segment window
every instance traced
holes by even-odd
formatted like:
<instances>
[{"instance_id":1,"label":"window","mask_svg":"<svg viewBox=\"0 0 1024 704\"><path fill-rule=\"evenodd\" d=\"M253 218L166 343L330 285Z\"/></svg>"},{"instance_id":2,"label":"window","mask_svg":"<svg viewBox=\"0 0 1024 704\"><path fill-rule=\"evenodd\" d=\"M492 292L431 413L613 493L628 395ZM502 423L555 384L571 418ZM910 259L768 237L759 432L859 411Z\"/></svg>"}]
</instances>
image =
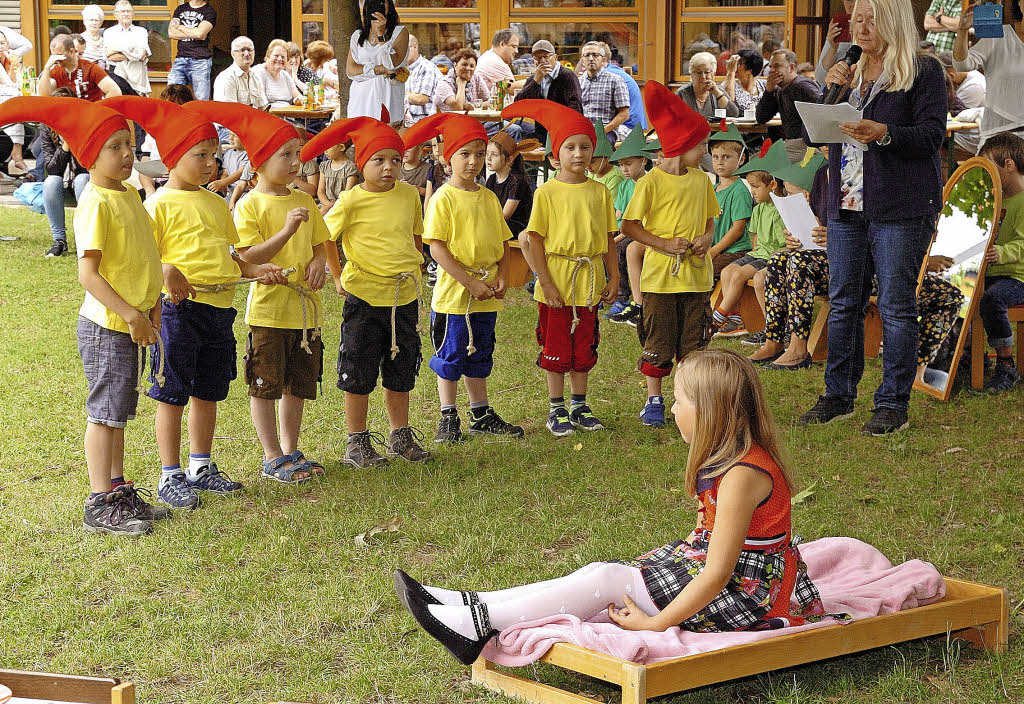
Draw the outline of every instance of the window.
<instances>
[{"instance_id":1,"label":"window","mask_svg":"<svg viewBox=\"0 0 1024 704\"><path fill-rule=\"evenodd\" d=\"M531 22L512 23L519 34L521 47L528 48L539 39L546 39L554 45L560 60L569 61L574 65L579 62L581 46L588 41L604 41L611 48L613 57L619 57L624 68L635 65L638 61L639 40L638 35L638 24L634 22L611 22L593 21L582 23L548 22Z\"/></svg>"},{"instance_id":2,"label":"window","mask_svg":"<svg viewBox=\"0 0 1024 704\"><path fill-rule=\"evenodd\" d=\"M514 0L514 7L519 8L633 8L636 4L636 0Z\"/></svg>"},{"instance_id":3,"label":"window","mask_svg":"<svg viewBox=\"0 0 1024 704\"><path fill-rule=\"evenodd\" d=\"M402 22L412 35L416 36L420 47L420 54L428 59L442 53L452 57L460 48L471 48L479 52L480 48L480 23L426 22Z\"/></svg>"}]
</instances>

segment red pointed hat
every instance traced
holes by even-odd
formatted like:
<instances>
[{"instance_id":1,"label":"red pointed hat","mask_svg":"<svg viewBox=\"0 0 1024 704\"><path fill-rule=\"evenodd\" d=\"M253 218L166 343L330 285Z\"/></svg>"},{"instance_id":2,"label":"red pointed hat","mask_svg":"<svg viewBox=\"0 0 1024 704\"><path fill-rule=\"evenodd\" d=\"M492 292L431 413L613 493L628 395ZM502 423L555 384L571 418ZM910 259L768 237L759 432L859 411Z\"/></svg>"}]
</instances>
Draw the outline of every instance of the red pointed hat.
<instances>
[{"instance_id":1,"label":"red pointed hat","mask_svg":"<svg viewBox=\"0 0 1024 704\"><path fill-rule=\"evenodd\" d=\"M594 126L586 117L576 111L549 100L533 99L524 99L513 103L502 110L501 117L507 119L522 117L532 118L543 125L550 134L553 154L557 157L562 142L573 135L582 134L588 136L596 147L597 137Z\"/></svg>"},{"instance_id":2,"label":"red pointed hat","mask_svg":"<svg viewBox=\"0 0 1024 704\"><path fill-rule=\"evenodd\" d=\"M488 138L486 130L480 122L466 115L451 113L437 113L419 121L406 131L403 137L406 149L416 146L439 134L443 139L445 160L450 160L457 150L463 146L475 140L482 140L487 144Z\"/></svg>"},{"instance_id":3,"label":"red pointed hat","mask_svg":"<svg viewBox=\"0 0 1024 704\"><path fill-rule=\"evenodd\" d=\"M402 138L392 127L376 119L368 117L355 117L336 121L318 134L303 147L300 155L303 161L308 161L318 156L331 147L351 140L355 146L355 164L361 170L373 154L384 149L393 149L403 154L406 148Z\"/></svg>"},{"instance_id":4,"label":"red pointed hat","mask_svg":"<svg viewBox=\"0 0 1024 704\"><path fill-rule=\"evenodd\" d=\"M672 157L680 155L697 145L710 134L711 130L707 119L688 106L684 101L659 82L648 79L643 89L644 104L649 121L655 128L665 157Z\"/></svg>"},{"instance_id":5,"label":"red pointed hat","mask_svg":"<svg viewBox=\"0 0 1024 704\"><path fill-rule=\"evenodd\" d=\"M119 112L127 118L138 123L156 140L161 160L168 169L173 168L186 151L201 141L219 138L214 125L208 120L169 101L137 96L119 96L108 99L104 104Z\"/></svg>"},{"instance_id":6,"label":"red pointed hat","mask_svg":"<svg viewBox=\"0 0 1024 704\"><path fill-rule=\"evenodd\" d=\"M292 139L299 139L299 133L293 125L266 112L238 103L211 101L191 101L182 107L192 111L209 121L223 125L238 136L247 153L253 170L257 169L284 144Z\"/></svg>"},{"instance_id":7,"label":"red pointed hat","mask_svg":"<svg viewBox=\"0 0 1024 704\"><path fill-rule=\"evenodd\" d=\"M122 115L107 107L76 98L27 96L10 98L0 106L0 125L13 124L23 122L41 122L51 127L63 137L78 162L87 169L91 168L107 139L119 130L128 130L128 124Z\"/></svg>"}]
</instances>

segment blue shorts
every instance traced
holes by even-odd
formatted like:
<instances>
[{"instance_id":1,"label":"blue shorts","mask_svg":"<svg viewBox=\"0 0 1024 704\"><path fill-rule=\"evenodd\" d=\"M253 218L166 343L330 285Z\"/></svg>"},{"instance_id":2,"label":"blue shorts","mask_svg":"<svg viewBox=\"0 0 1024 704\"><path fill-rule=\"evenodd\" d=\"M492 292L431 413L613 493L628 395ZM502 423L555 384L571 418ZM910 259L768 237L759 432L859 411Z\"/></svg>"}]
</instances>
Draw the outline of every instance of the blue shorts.
<instances>
[{"instance_id":1,"label":"blue shorts","mask_svg":"<svg viewBox=\"0 0 1024 704\"><path fill-rule=\"evenodd\" d=\"M151 368L149 379L152 385L147 395L156 401L177 406L186 406L190 397L211 402L219 402L227 397L231 381L236 378L236 343L233 332L233 325L236 314L235 308L221 308L187 299L176 305L165 299L162 305L160 336L165 349L164 386L157 385L152 371L159 368L159 351L157 345L151 346Z\"/></svg>"},{"instance_id":2,"label":"blue shorts","mask_svg":"<svg viewBox=\"0 0 1024 704\"><path fill-rule=\"evenodd\" d=\"M459 314L444 314L431 311L431 338L434 350L434 354L429 361L430 368L441 378L450 381L457 381L463 376L474 378L488 378L493 368L493 355L495 343L496 312L485 312L471 313L470 318L474 338L473 343L476 350L473 354L469 354L467 349L469 341L465 315Z\"/></svg>"}]
</instances>

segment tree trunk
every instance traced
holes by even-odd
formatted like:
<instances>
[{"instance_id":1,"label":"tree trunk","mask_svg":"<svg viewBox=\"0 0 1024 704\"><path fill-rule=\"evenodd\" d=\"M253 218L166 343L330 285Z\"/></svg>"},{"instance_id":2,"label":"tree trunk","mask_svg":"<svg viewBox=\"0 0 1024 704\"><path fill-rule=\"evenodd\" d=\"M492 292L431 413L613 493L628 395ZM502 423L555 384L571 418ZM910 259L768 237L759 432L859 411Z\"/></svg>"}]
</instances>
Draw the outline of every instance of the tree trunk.
<instances>
[{"instance_id":1,"label":"tree trunk","mask_svg":"<svg viewBox=\"0 0 1024 704\"><path fill-rule=\"evenodd\" d=\"M351 81L347 76L346 69L346 60L349 49L350 36L360 27L361 21L359 0L332 0L329 4L329 25L330 29L328 40L334 49L338 63L339 75L339 92L340 107L338 113L342 118L346 115Z\"/></svg>"}]
</instances>

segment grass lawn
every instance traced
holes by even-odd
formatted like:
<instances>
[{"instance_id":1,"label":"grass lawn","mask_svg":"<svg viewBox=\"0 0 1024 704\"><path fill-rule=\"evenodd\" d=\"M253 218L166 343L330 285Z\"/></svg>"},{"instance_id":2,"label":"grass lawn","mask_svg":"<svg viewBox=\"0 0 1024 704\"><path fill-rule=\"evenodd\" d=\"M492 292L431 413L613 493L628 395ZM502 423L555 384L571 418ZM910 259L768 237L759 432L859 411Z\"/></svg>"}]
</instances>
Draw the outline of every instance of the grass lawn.
<instances>
[{"instance_id":1,"label":"grass lawn","mask_svg":"<svg viewBox=\"0 0 1024 704\"><path fill-rule=\"evenodd\" d=\"M86 388L73 332L82 294L72 257L44 260L49 237L45 218L22 209L0 208L0 233L21 239L0 244L0 438L0 667L116 676L137 682L141 702L208 704L212 702L510 702L469 685L467 672L420 630L393 597L390 573L400 565L425 582L453 588L494 589L561 575L593 560L636 555L690 532L694 502L681 491L686 448L674 427L652 432L636 419L645 392L634 366L639 348L633 328L607 324L590 391L591 404L611 431L557 441L545 431L546 396L534 340L535 308L521 289L513 292L499 324L497 363L489 394L499 413L527 428L526 440L508 444L475 439L456 449L441 449L427 467L396 463L366 473L339 466L345 442L342 396L334 372L342 300L326 294L326 370L321 398L307 406L301 447L328 466L326 477L295 489L257 479L261 457L241 380L222 407L214 453L221 468L248 485L241 499L208 500L199 511L159 525L154 535L138 540L90 536L79 528L88 484L82 448ZM808 540L842 534L868 541L896 562L916 557L932 562L944 574L1008 587L1014 609L1009 653L999 658L931 639L739 681L661 700L688 704L700 702L1014 702L1024 700L1024 647L1019 636L1024 588L1023 393L992 398L962 394L943 405L914 392L910 431L889 440L861 437L880 363L870 361L855 419L808 430L793 423L823 389L821 369L763 375L802 487L815 483L813 497L794 508L795 529ZM144 399L127 435L127 476L154 490L160 469L153 432L154 403ZM438 417L435 377L424 364L413 398L412 421L432 439ZM353 537L395 515L403 520L400 531L361 547ZM614 702L618 695L597 680L581 678L567 685ZM380 394L372 396L371 428L386 430Z\"/></svg>"}]
</instances>

